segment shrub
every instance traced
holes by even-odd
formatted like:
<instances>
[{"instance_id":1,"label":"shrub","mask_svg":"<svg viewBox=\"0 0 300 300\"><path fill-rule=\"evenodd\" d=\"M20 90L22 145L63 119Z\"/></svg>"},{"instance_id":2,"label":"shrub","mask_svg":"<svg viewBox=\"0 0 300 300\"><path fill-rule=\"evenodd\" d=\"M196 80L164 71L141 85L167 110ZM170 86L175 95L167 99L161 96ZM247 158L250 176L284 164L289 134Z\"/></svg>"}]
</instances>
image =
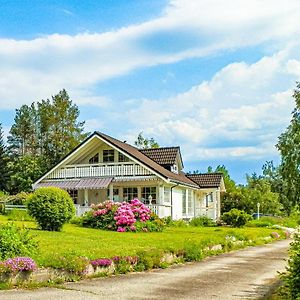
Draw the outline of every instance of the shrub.
<instances>
[{"instance_id":1,"label":"shrub","mask_svg":"<svg viewBox=\"0 0 300 300\"><path fill-rule=\"evenodd\" d=\"M104 202L97 205L92 205L92 210L84 214L82 218L82 225L85 227L90 227L100 229L116 230L117 229L116 222L114 218L116 212L120 204L121 203L116 203L112 201L109 200Z\"/></svg>"},{"instance_id":2,"label":"shrub","mask_svg":"<svg viewBox=\"0 0 300 300\"><path fill-rule=\"evenodd\" d=\"M281 276L284 282L285 287L287 292L286 299L299 299L300 297L300 278L299 274L300 266L300 235L296 234L293 242L289 251L289 258L288 262L287 273L282 275Z\"/></svg>"},{"instance_id":3,"label":"shrub","mask_svg":"<svg viewBox=\"0 0 300 300\"><path fill-rule=\"evenodd\" d=\"M189 224L192 226L199 227L211 227L216 226L215 222L210 218L209 218L206 216L199 216L201 217L196 217L191 220Z\"/></svg>"},{"instance_id":4,"label":"shrub","mask_svg":"<svg viewBox=\"0 0 300 300\"><path fill-rule=\"evenodd\" d=\"M203 251L201 246L194 243L190 241L188 241L184 244L183 253L183 257L185 261L197 261L201 260L204 256Z\"/></svg>"},{"instance_id":5,"label":"shrub","mask_svg":"<svg viewBox=\"0 0 300 300\"><path fill-rule=\"evenodd\" d=\"M161 263L161 260L163 256L163 252L157 249L152 249L150 250L140 251L137 253L138 259L137 263L134 269L137 271L141 271L148 270L154 268L159 268Z\"/></svg>"},{"instance_id":6,"label":"shrub","mask_svg":"<svg viewBox=\"0 0 300 300\"><path fill-rule=\"evenodd\" d=\"M29 257L18 257L14 258L10 258L8 259L4 262L3 263L7 269L8 272L16 273L21 272L30 272L34 271L37 267L35 262Z\"/></svg>"},{"instance_id":7,"label":"shrub","mask_svg":"<svg viewBox=\"0 0 300 300\"><path fill-rule=\"evenodd\" d=\"M75 213L75 209L72 198L70 196L67 192L61 189L53 187L44 187L36 190L33 194L29 196L27 203L29 214L36 220L42 230L57 231L61 230L62 226L67 222L73 217Z\"/></svg>"},{"instance_id":8,"label":"shrub","mask_svg":"<svg viewBox=\"0 0 300 300\"><path fill-rule=\"evenodd\" d=\"M163 221L154 214L142 203L138 199L134 199L129 202L124 202L120 203L109 200L99 204L93 206L91 211L87 212L82 218L82 225L86 227L90 227L94 228L110 230L117 230L118 232L133 231L161 231L165 225Z\"/></svg>"},{"instance_id":9,"label":"shrub","mask_svg":"<svg viewBox=\"0 0 300 300\"><path fill-rule=\"evenodd\" d=\"M37 244L35 240L29 235L29 230L25 229L19 229L16 225L12 224L6 224L0 226L0 259L3 260L8 258L12 258L18 256L30 256L37 252Z\"/></svg>"},{"instance_id":10,"label":"shrub","mask_svg":"<svg viewBox=\"0 0 300 300\"><path fill-rule=\"evenodd\" d=\"M225 213L222 215L222 219L226 224L231 226L234 227L241 227L245 225L250 219L251 221L251 216L244 211L243 211L236 209L231 209L230 211Z\"/></svg>"},{"instance_id":11,"label":"shrub","mask_svg":"<svg viewBox=\"0 0 300 300\"><path fill-rule=\"evenodd\" d=\"M179 220L173 220L170 222L169 222L168 226L173 227L179 227L177 228L187 227L188 225L189 224L185 221L181 219Z\"/></svg>"},{"instance_id":12,"label":"shrub","mask_svg":"<svg viewBox=\"0 0 300 300\"><path fill-rule=\"evenodd\" d=\"M89 264L89 260L85 257L80 256L76 253L74 252L70 252L60 256L54 256L51 258L51 262L50 266L54 268L66 271L74 275L79 275L79 276L84 274Z\"/></svg>"}]
</instances>

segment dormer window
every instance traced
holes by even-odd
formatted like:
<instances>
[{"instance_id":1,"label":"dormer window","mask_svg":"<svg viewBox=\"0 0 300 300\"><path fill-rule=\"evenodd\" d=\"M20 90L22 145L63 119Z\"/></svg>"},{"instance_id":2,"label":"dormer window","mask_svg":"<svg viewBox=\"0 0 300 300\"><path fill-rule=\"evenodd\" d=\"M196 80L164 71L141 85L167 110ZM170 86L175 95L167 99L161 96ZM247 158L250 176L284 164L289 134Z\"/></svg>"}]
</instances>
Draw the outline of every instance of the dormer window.
<instances>
[{"instance_id":1,"label":"dormer window","mask_svg":"<svg viewBox=\"0 0 300 300\"><path fill-rule=\"evenodd\" d=\"M115 161L114 156L114 150L103 150L103 162L113 162Z\"/></svg>"},{"instance_id":2,"label":"dormer window","mask_svg":"<svg viewBox=\"0 0 300 300\"><path fill-rule=\"evenodd\" d=\"M174 173L178 174L178 168L176 164L175 163L172 167L171 165L171 171Z\"/></svg>"},{"instance_id":3,"label":"dormer window","mask_svg":"<svg viewBox=\"0 0 300 300\"><path fill-rule=\"evenodd\" d=\"M89 159L89 164L99 163L99 153L95 154L92 158Z\"/></svg>"}]
</instances>

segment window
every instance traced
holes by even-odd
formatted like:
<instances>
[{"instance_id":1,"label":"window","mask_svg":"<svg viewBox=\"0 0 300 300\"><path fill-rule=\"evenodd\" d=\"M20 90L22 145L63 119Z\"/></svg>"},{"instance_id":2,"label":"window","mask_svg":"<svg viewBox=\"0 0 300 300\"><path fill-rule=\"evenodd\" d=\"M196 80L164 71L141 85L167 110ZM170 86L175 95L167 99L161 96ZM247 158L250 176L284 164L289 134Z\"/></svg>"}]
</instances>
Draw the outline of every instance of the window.
<instances>
[{"instance_id":1,"label":"window","mask_svg":"<svg viewBox=\"0 0 300 300\"><path fill-rule=\"evenodd\" d=\"M188 192L188 213L190 216L193 212L193 208L192 197L192 192L190 189Z\"/></svg>"},{"instance_id":2,"label":"window","mask_svg":"<svg viewBox=\"0 0 300 300\"><path fill-rule=\"evenodd\" d=\"M186 190L182 190L182 213L185 214L186 214Z\"/></svg>"},{"instance_id":3,"label":"window","mask_svg":"<svg viewBox=\"0 0 300 300\"><path fill-rule=\"evenodd\" d=\"M114 188L113 191L113 201L118 202L120 201L119 194L119 190L118 188ZM109 200L110 193L109 189L107 189L107 197Z\"/></svg>"},{"instance_id":4,"label":"window","mask_svg":"<svg viewBox=\"0 0 300 300\"><path fill-rule=\"evenodd\" d=\"M208 193L210 194L207 194L205 200L206 198L206 207L208 207L210 202L213 202L213 198L212 193Z\"/></svg>"},{"instance_id":5,"label":"window","mask_svg":"<svg viewBox=\"0 0 300 300\"><path fill-rule=\"evenodd\" d=\"M123 198L125 201L129 201L133 199L138 197L138 189L135 187L126 187L128 188L123 188Z\"/></svg>"},{"instance_id":6,"label":"window","mask_svg":"<svg viewBox=\"0 0 300 300\"><path fill-rule=\"evenodd\" d=\"M99 163L99 153L97 153L97 154L93 156L93 157L89 159L89 164L98 163Z\"/></svg>"},{"instance_id":7,"label":"window","mask_svg":"<svg viewBox=\"0 0 300 300\"><path fill-rule=\"evenodd\" d=\"M114 159L114 150L103 150L103 162L112 162L116 161Z\"/></svg>"},{"instance_id":8,"label":"window","mask_svg":"<svg viewBox=\"0 0 300 300\"><path fill-rule=\"evenodd\" d=\"M146 204L156 204L156 187L143 187L142 190L142 201Z\"/></svg>"},{"instance_id":9,"label":"window","mask_svg":"<svg viewBox=\"0 0 300 300\"><path fill-rule=\"evenodd\" d=\"M69 195L70 195L74 202L74 204L78 204L78 190L68 190Z\"/></svg>"},{"instance_id":10,"label":"window","mask_svg":"<svg viewBox=\"0 0 300 300\"><path fill-rule=\"evenodd\" d=\"M164 202L166 203L170 203L171 197L171 189L168 187L164 187Z\"/></svg>"},{"instance_id":11,"label":"window","mask_svg":"<svg viewBox=\"0 0 300 300\"><path fill-rule=\"evenodd\" d=\"M118 155L118 161L121 162L129 162L129 158L123 154L119 152Z\"/></svg>"}]
</instances>

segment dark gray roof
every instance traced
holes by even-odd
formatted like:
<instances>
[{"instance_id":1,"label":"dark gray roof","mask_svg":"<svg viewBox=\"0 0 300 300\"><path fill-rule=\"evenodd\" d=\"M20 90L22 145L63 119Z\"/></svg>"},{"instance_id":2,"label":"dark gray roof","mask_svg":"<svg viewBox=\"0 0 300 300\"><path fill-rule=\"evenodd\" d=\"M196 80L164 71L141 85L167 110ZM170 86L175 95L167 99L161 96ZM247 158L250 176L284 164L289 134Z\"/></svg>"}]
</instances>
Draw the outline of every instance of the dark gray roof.
<instances>
[{"instance_id":1,"label":"dark gray roof","mask_svg":"<svg viewBox=\"0 0 300 300\"><path fill-rule=\"evenodd\" d=\"M220 187L223 176L223 174L221 173L206 173L202 174L186 174L187 177L193 181L201 188L207 188Z\"/></svg>"},{"instance_id":2,"label":"dark gray roof","mask_svg":"<svg viewBox=\"0 0 300 300\"><path fill-rule=\"evenodd\" d=\"M161 148L157 148L143 149L138 150L150 158L157 163L161 165L174 165L176 162L176 158L178 154L178 152L180 156L180 147L165 147Z\"/></svg>"}]
</instances>

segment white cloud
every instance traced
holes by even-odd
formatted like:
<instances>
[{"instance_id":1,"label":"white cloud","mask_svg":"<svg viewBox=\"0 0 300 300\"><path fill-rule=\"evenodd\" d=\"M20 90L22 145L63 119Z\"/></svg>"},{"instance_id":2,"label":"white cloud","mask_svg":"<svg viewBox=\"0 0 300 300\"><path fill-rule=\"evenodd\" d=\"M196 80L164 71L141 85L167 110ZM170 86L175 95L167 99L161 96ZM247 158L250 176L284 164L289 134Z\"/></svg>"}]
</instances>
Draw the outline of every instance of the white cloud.
<instances>
[{"instance_id":1,"label":"white cloud","mask_svg":"<svg viewBox=\"0 0 300 300\"><path fill-rule=\"evenodd\" d=\"M133 127L143 131L146 136L152 136L162 143L168 145L177 144L182 145L184 155L186 160L191 161L213 159L257 159L273 157L276 153L275 145L278 136L288 124L290 117L290 113L294 105L291 95L297 79L296 72L298 68L292 68L300 63L300 52L296 56L293 48L278 52L271 56L267 56L252 64L247 64L243 62L230 64L221 70L209 81L205 81L185 92L169 98L164 101L152 100L144 100L141 105L130 110L126 116L130 120L134 120ZM128 134L134 136L134 129Z\"/></svg>"},{"instance_id":2,"label":"white cloud","mask_svg":"<svg viewBox=\"0 0 300 300\"><path fill-rule=\"evenodd\" d=\"M118 30L102 33L84 33L73 36L56 34L29 40L0 39L0 109L17 107L22 103L48 97L64 87L73 94L90 99L99 95L90 95L89 91L93 86L101 81L128 73L135 69L174 62L192 57L205 56L220 51L271 42L278 47L283 44L289 43L300 34L300 2L296 0L243 0L232 0L228 1L216 0L186 1L177 0L170 2L160 17L143 23L122 28ZM165 38L170 49L152 49L147 42L152 46L152 41L158 36ZM227 79L239 81L238 76L245 66L238 64L235 71L236 77ZM176 39L177 43L166 40L170 34ZM102 103L102 98L93 98L93 103L98 102ZM267 78L262 78L258 85L262 85ZM270 68L277 68L268 62ZM254 82L251 88L256 89ZM201 89L208 88L203 85Z\"/></svg>"}]
</instances>

